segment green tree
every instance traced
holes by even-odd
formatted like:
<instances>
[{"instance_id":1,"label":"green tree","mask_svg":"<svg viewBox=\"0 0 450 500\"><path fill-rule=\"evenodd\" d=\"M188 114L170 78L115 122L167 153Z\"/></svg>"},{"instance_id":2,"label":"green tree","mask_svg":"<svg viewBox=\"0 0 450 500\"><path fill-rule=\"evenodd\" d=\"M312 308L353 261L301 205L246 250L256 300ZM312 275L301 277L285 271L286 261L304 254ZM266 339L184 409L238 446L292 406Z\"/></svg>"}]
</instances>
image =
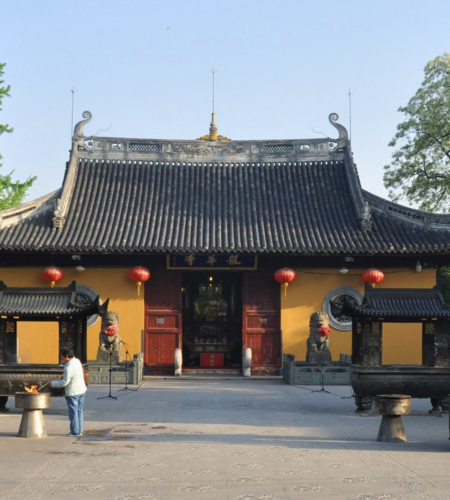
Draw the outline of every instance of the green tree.
<instances>
[{"instance_id":1,"label":"green tree","mask_svg":"<svg viewBox=\"0 0 450 500\"><path fill-rule=\"evenodd\" d=\"M12 178L13 170L8 175L0 175L0 210L1 210L15 206L21 203L26 195L29 189L36 179L36 177L30 177L24 182L17 181L13 182ZM5 82L2 79L4 72L5 63L0 63L0 112L2 109L3 98L10 97L10 85L4 86ZM4 133L10 133L14 130L7 124L4 125L0 124L0 136ZM0 154L0 160L3 158ZM3 166L0 162L0 168Z\"/></svg>"},{"instance_id":2,"label":"green tree","mask_svg":"<svg viewBox=\"0 0 450 500\"><path fill-rule=\"evenodd\" d=\"M424 68L425 77L420 87L405 107L400 107L399 111L407 118L397 126L397 133L388 145L397 148L392 156L392 162L384 167L385 171L383 179L385 187L389 189L389 196L394 202L404 198L421 209L433 212L448 212L450 208L450 54L444 53L428 63Z\"/></svg>"}]
</instances>

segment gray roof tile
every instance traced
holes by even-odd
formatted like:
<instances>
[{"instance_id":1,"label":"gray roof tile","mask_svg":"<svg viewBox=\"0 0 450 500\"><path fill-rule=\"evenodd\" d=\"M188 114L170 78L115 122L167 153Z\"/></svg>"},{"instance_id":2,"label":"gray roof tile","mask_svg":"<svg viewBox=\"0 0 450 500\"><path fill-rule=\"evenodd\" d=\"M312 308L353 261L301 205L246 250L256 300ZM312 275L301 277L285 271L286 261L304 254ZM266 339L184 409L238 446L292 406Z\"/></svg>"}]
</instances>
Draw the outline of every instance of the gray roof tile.
<instances>
[{"instance_id":1,"label":"gray roof tile","mask_svg":"<svg viewBox=\"0 0 450 500\"><path fill-rule=\"evenodd\" d=\"M0 315L9 316L32 317L48 317L61 316L61 317L86 315L98 313L99 303L98 296L96 300L80 303L77 298L76 284L74 282L66 288L11 288L1 281L0 284Z\"/></svg>"},{"instance_id":2,"label":"gray roof tile","mask_svg":"<svg viewBox=\"0 0 450 500\"><path fill-rule=\"evenodd\" d=\"M0 250L112 253L152 252L171 253L207 252L226 253L231 252L317 254L344 254L437 253L450 251L450 226L446 219L439 220L436 227L417 219L416 212L410 217L391 204L360 190L353 164L349 164L349 155L343 155L341 160L243 163L215 162L199 162L195 155L180 162L110 160L107 156L95 159L86 156L77 160L75 178L63 228L53 228L53 207L49 202L48 207L0 230ZM359 208L365 199L373 207L371 215L372 231L362 229ZM355 192L359 193L360 201L355 200Z\"/></svg>"},{"instance_id":3,"label":"gray roof tile","mask_svg":"<svg viewBox=\"0 0 450 500\"><path fill-rule=\"evenodd\" d=\"M432 289L372 289L367 285L362 305L346 303L344 307L345 313L355 318L359 318L366 317L375 319L379 317L388 318L406 319L428 318L432 317L450 319L450 308L446 306L438 285Z\"/></svg>"}]
</instances>

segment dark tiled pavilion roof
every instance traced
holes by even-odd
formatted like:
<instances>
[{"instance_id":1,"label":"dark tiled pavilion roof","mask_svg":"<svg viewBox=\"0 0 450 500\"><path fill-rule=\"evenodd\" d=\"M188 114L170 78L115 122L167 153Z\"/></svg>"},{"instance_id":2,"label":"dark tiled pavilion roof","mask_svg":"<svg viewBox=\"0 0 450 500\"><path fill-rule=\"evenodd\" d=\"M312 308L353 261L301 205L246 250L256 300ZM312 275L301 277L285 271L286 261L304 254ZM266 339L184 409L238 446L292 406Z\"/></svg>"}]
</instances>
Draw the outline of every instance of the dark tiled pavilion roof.
<instances>
[{"instance_id":1,"label":"dark tiled pavilion roof","mask_svg":"<svg viewBox=\"0 0 450 500\"><path fill-rule=\"evenodd\" d=\"M99 313L99 298L90 302L79 303L77 296L76 283L74 282L66 288L10 288L2 281L0 281L0 315L4 316L35 317L40 317L44 318L51 317L86 316Z\"/></svg>"},{"instance_id":2,"label":"dark tiled pavilion roof","mask_svg":"<svg viewBox=\"0 0 450 500\"><path fill-rule=\"evenodd\" d=\"M339 139L321 139L278 141L225 141L221 143L198 141L161 141L108 138L95 138L89 143L77 124L70 160L62 189L22 206L1 212L0 251L106 253L287 253L309 255L348 254L423 254L444 253L450 251L450 218L407 209L379 198L361 189L345 129L330 119L339 131ZM370 215L364 212L370 206Z\"/></svg>"},{"instance_id":3,"label":"dark tiled pavilion roof","mask_svg":"<svg viewBox=\"0 0 450 500\"><path fill-rule=\"evenodd\" d=\"M431 289L373 289L366 285L365 295L361 305L347 303L345 306L345 313L355 318L359 318L408 319L429 318L450 319L450 309L446 306L438 285Z\"/></svg>"}]
</instances>

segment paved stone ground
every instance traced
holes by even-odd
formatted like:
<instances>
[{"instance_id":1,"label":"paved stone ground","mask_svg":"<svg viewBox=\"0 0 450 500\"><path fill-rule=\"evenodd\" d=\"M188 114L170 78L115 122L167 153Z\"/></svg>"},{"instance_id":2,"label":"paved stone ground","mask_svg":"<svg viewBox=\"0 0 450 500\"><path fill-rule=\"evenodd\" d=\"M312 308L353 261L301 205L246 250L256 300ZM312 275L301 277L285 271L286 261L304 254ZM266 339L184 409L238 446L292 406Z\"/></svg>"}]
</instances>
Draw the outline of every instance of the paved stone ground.
<instances>
[{"instance_id":1,"label":"paved stone ground","mask_svg":"<svg viewBox=\"0 0 450 500\"><path fill-rule=\"evenodd\" d=\"M441 418L428 415L429 401L412 400L412 414L403 418L409 443L396 444L380 443L375 440L382 416L362 417L354 413L355 406L352 399L340 399L351 394L350 387L328 387L332 394L286 385L280 380L204 379L147 379L137 392L118 392L119 386L112 387L117 399L96 399L109 393L106 386L90 386L86 404L85 436L78 439L63 436L69 430L64 398L54 398L50 409L43 412L49 437L42 439L16 438L22 411L11 407L10 413L0 415L0 499L5 500L62 498L66 499L161 500L275 500L314 499L391 500L400 499L439 500L450 499L450 451L448 415Z\"/></svg>"}]
</instances>

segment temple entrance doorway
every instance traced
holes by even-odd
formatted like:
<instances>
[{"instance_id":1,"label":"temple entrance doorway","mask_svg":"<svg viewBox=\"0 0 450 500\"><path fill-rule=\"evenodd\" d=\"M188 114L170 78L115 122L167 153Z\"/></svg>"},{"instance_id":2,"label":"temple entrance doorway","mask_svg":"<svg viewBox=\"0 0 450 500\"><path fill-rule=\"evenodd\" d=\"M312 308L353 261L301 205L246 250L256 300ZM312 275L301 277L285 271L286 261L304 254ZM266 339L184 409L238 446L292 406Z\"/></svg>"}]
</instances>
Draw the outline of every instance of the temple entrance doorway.
<instances>
[{"instance_id":1,"label":"temple entrance doorway","mask_svg":"<svg viewBox=\"0 0 450 500\"><path fill-rule=\"evenodd\" d=\"M224 369L240 369L242 362L242 272L184 272L182 280L183 356L183 368Z\"/></svg>"},{"instance_id":2,"label":"temple entrance doorway","mask_svg":"<svg viewBox=\"0 0 450 500\"><path fill-rule=\"evenodd\" d=\"M155 269L145 288L144 362L148 374L174 374L174 350L181 347L183 355L183 370L209 369L238 372L242 367L242 350L249 347L252 352L252 375L278 374L281 365L280 290L279 284L275 281L271 270L247 271L203 271L161 270Z\"/></svg>"}]
</instances>

